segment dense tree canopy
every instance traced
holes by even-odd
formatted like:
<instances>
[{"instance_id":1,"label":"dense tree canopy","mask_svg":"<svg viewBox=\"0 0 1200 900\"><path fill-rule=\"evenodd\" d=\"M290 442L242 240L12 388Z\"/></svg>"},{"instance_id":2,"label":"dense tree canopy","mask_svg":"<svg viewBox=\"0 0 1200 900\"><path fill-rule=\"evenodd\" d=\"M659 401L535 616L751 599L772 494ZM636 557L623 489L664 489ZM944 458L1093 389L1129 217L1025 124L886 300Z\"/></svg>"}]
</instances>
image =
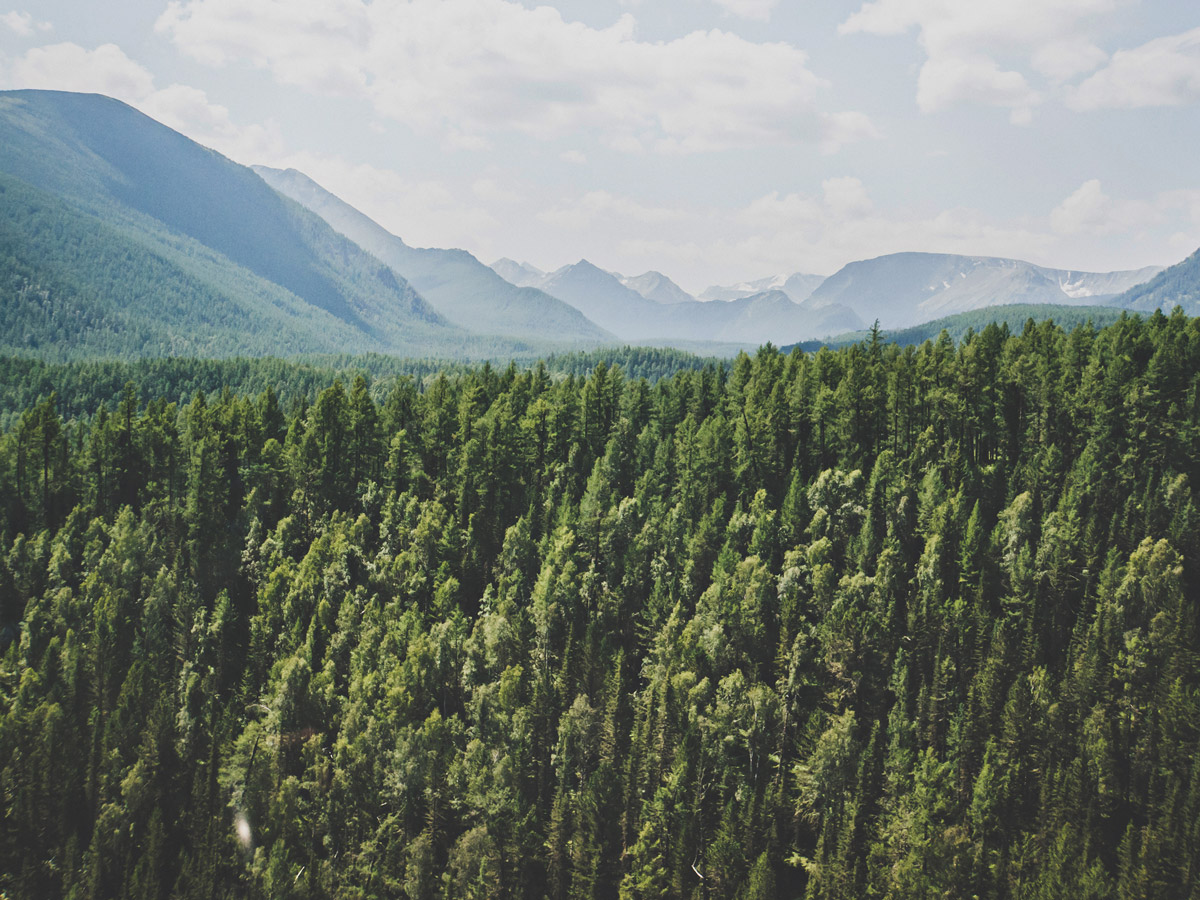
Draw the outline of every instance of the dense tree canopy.
<instances>
[{"instance_id":1,"label":"dense tree canopy","mask_svg":"<svg viewBox=\"0 0 1200 900\"><path fill-rule=\"evenodd\" d=\"M13 898L705 898L1200 898L1200 512L1200 320L1158 314L1094 329L1029 324L1020 335L999 327L906 348L874 340L810 354L773 350L651 382L600 362L587 377L486 367L378 388L361 377L313 390L198 393L186 403L134 382L92 415L67 416L73 398L48 393L13 417L0 448L0 893Z\"/></svg>"}]
</instances>

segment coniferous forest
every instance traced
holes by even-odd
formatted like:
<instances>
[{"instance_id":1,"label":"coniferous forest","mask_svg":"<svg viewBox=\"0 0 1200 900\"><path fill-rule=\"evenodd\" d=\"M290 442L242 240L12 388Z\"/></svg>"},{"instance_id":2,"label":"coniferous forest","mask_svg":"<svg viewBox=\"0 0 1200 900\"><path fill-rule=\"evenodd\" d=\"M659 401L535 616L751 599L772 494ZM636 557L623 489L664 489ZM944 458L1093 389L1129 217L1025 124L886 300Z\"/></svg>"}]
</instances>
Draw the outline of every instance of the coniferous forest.
<instances>
[{"instance_id":1,"label":"coniferous forest","mask_svg":"<svg viewBox=\"0 0 1200 900\"><path fill-rule=\"evenodd\" d=\"M906 348L871 337L838 350L773 350L646 380L599 362L588 375L486 366L415 380L399 375L313 384L313 371L273 363L273 389L211 389L180 402L147 381L97 403L47 392L8 417L0 453L0 897L17 898L690 898L694 899L981 898L1197 900L1200 892L1200 321L1177 313L1064 330L1049 323L996 327Z\"/></svg>"}]
</instances>

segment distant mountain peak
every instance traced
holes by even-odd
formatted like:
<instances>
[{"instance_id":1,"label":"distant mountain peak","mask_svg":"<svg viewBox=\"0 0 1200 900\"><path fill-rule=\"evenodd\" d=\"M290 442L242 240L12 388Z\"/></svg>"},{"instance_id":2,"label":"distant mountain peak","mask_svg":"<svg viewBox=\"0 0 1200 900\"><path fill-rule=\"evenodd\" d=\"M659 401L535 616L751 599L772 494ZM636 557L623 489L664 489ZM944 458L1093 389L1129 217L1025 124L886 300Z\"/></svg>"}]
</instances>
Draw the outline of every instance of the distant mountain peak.
<instances>
[{"instance_id":1,"label":"distant mountain peak","mask_svg":"<svg viewBox=\"0 0 1200 900\"><path fill-rule=\"evenodd\" d=\"M661 304L674 304L691 302L697 299L682 289L667 276L658 271L650 270L638 276L630 277L621 277L622 283L648 299Z\"/></svg>"},{"instance_id":2,"label":"distant mountain peak","mask_svg":"<svg viewBox=\"0 0 1200 900\"><path fill-rule=\"evenodd\" d=\"M728 285L711 285L698 295L698 299L706 301L728 301L742 298L770 290L781 290L790 296L792 300L798 302L806 298L824 279L820 276L803 273L795 273L789 276L781 275L772 275L757 279Z\"/></svg>"},{"instance_id":3,"label":"distant mountain peak","mask_svg":"<svg viewBox=\"0 0 1200 900\"><path fill-rule=\"evenodd\" d=\"M530 286L518 285L462 249L414 248L344 201L329 192L303 173L258 167L255 171L277 190L321 216L332 227L408 279L443 316L461 327L477 333L561 341L594 343L612 339L611 335L563 302Z\"/></svg>"},{"instance_id":4,"label":"distant mountain peak","mask_svg":"<svg viewBox=\"0 0 1200 900\"><path fill-rule=\"evenodd\" d=\"M885 328L905 327L947 315L1003 304L1073 304L1102 302L1153 276L1156 270L1148 269L1121 272L1091 273L1051 269L1009 258L905 251L849 263L814 289L812 299L838 302L852 307L866 322L878 319Z\"/></svg>"},{"instance_id":5,"label":"distant mountain peak","mask_svg":"<svg viewBox=\"0 0 1200 900\"><path fill-rule=\"evenodd\" d=\"M546 277L546 273L526 262L518 262L512 259L505 257L492 262L490 266L498 275L513 285L520 287L536 287Z\"/></svg>"}]
</instances>

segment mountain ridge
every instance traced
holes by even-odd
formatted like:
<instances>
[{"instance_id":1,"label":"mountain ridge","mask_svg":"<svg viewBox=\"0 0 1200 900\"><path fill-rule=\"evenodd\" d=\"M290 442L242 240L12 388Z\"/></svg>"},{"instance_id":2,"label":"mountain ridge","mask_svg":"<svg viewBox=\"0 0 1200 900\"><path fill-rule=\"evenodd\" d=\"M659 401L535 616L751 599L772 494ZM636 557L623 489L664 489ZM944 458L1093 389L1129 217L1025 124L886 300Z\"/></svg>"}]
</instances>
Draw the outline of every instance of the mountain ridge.
<instances>
[{"instance_id":1,"label":"mountain ridge","mask_svg":"<svg viewBox=\"0 0 1200 900\"><path fill-rule=\"evenodd\" d=\"M322 218L334 230L359 245L408 280L436 310L457 326L476 332L522 338L539 338L571 343L595 344L614 339L612 335L564 302L534 287L513 285L464 249L415 248L296 169L282 170L253 165L252 169L273 188Z\"/></svg>"},{"instance_id":2,"label":"mountain ridge","mask_svg":"<svg viewBox=\"0 0 1200 900\"><path fill-rule=\"evenodd\" d=\"M1168 313L1178 304L1189 315L1200 315L1200 248L1182 261L1159 272L1147 282L1134 286L1115 298L1114 303L1129 309L1148 312L1158 308Z\"/></svg>"},{"instance_id":3,"label":"mountain ridge","mask_svg":"<svg viewBox=\"0 0 1200 900\"><path fill-rule=\"evenodd\" d=\"M257 174L196 143L125 104L102 95L44 91L0 92L0 172L36 195L53 199L53 212L66 232L75 233L80 222L123 250L109 254L120 277L94 269L94 261L78 256L72 276L82 290L77 297L91 316L109 316L114 323L124 321L117 298L124 282L140 284L150 300L154 286L141 277L144 271L159 271L157 278L192 287L176 295L178 322L196 330L192 344L225 353L250 352L256 341L241 341L222 324L211 320L212 306L218 296L227 318L272 327L281 345L314 352L359 349L421 353L428 347L461 345L467 335L444 319L403 279L296 203L275 192ZM35 271L25 280L38 280L30 226L10 219L7 242L20 250ZM45 238L36 251L62 264L72 251L71 244ZM27 295L10 294L3 314L9 319L32 314ZM209 340L218 332L230 341L219 346ZM324 327L304 327L300 320L325 321ZM122 352L135 352L121 339Z\"/></svg>"},{"instance_id":4,"label":"mountain ridge","mask_svg":"<svg viewBox=\"0 0 1200 900\"><path fill-rule=\"evenodd\" d=\"M1042 267L1022 260L994 257L914 252L890 254L849 263L825 280L811 295L814 299L841 302L851 306L866 321L878 320L886 327L905 327L945 315L1004 304L1103 305L1131 286L1148 280L1159 271L1154 267L1120 272L1092 273Z\"/></svg>"},{"instance_id":5,"label":"mountain ridge","mask_svg":"<svg viewBox=\"0 0 1200 900\"><path fill-rule=\"evenodd\" d=\"M622 276L607 271L584 259L546 274L538 284L543 290L566 301L624 340L665 342L673 346L700 341L722 341L754 345L769 341L777 343L791 338L818 337L863 325L862 320L846 307L833 302L796 302L783 291L774 288L717 304L690 298L664 304L648 298L623 283ZM529 271L517 264L523 273Z\"/></svg>"},{"instance_id":6,"label":"mountain ridge","mask_svg":"<svg viewBox=\"0 0 1200 900\"><path fill-rule=\"evenodd\" d=\"M671 304L693 302L696 298L684 290L668 277L660 272L652 270L646 272L641 275L632 277L618 276L622 284L634 290L646 298L662 304Z\"/></svg>"}]
</instances>

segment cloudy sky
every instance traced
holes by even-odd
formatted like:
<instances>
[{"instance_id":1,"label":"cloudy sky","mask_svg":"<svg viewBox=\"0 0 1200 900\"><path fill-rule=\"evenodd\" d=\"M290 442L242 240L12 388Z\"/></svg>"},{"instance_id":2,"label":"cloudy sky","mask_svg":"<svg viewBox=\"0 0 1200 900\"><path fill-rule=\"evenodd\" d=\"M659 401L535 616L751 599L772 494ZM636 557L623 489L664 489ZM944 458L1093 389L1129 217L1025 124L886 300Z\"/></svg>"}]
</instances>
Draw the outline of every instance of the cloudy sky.
<instances>
[{"instance_id":1,"label":"cloudy sky","mask_svg":"<svg viewBox=\"0 0 1200 900\"><path fill-rule=\"evenodd\" d=\"M1200 4L1175 0L692 0L122 0L118 3L35 0L7 9L0 0L0 86L96 91L117 97L242 163L299 168L414 245L467 248L488 263L502 254L550 269L582 257L627 275L658 268L689 289L794 271L828 274L849 261L907 249L1012 256L1059 267L1101 271L1175 262L1200 247Z\"/></svg>"}]
</instances>

